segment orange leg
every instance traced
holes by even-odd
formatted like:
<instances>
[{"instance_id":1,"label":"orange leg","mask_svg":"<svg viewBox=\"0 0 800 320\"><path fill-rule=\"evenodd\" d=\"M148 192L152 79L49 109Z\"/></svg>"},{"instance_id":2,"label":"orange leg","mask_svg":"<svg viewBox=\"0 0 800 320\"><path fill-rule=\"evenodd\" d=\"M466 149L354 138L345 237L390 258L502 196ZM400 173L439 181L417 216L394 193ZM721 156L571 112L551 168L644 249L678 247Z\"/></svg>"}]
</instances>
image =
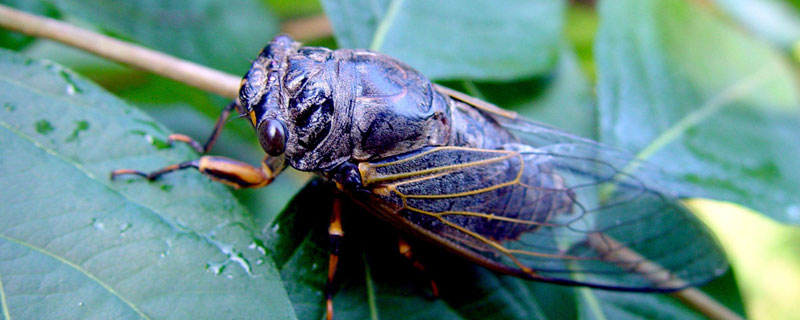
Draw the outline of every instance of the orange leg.
<instances>
[{"instance_id":1,"label":"orange leg","mask_svg":"<svg viewBox=\"0 0 800 320\"><path fill-rule=\"evenodd\" d=\"M341 244L344 234L341 222L341 200L335 197L334 196L330 225L328 230L330 242L330 250L328 276L325 289L326 305L326 320L333 320L333 305L332 301L334 290L333 281L337 268Z\"/></svg>"},{"instance_id":2,"label":"orange leg","mask_svg":"<svg viewBox=\"0 0 800 320\"><path fill-rule=\"evenodd\" d=\"M168 138L168 142L171 143L175 141L180 141L188 144L201 154L207 153L212 148L220 134L224 125L229 117L231 112L235 109L237 105L236 101L233 101L225 107L215 124L212 133L205 143L202 145L191 138L183 134L171 134Z\"/></svg>"},{"instance_id":3,"label":"orange leg","mask_svg":"<svg viewBox=\"0 0 800 320\"><path fill-rule=\"evenodd\" d=\"M167 173L188 168L194 168L216 181L229 185L235 188L257 188L265 186L272 182L284 167L283 158L265 157L260 168L257 168L246 163L224 157L212 156L204 156L199 159L168 166L158 170L148 173L136 170L126 169L119 169L112 172L111 177L112 180L121 175L138 175L150 180L154 180Z\"/></svg>"},{"instance_id":4,"label":"orange leg","mask_svg":"<svg viewBox=\"0 0 800 320\"><path fill-rule=\"evenodd\" d=\"M426 270L423 264L419 260L415 258L413 254L411 245L407 242L400 236L398 236L398 245L399 253L410 261L414 267L422 272L422 273L427 275ZM438 285L431 277L430 282L431 293L434 298L438 298L439 294Z\"/></svg>"}]
</instances>

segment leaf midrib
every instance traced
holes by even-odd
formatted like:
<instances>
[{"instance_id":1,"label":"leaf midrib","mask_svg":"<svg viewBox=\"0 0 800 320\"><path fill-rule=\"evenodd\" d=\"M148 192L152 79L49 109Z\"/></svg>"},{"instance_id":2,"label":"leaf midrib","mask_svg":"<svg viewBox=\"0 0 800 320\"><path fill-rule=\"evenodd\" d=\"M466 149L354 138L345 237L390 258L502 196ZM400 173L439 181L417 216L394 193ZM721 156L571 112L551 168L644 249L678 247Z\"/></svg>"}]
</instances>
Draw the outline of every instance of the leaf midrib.
<instances>
[{"instance_id":1,"label":"leaf midrib","mask_svg":"<svg viewBox=\"0 0 800 320\"><path fill-rule=\"evenodd\" d=\"M389 5L388 9L379 23L374 34L370 44L369 49L375 51L380 51L381 48L391 26L394 22L401 6L404 0L392 0Z\"/></svg>"}]
</instances>

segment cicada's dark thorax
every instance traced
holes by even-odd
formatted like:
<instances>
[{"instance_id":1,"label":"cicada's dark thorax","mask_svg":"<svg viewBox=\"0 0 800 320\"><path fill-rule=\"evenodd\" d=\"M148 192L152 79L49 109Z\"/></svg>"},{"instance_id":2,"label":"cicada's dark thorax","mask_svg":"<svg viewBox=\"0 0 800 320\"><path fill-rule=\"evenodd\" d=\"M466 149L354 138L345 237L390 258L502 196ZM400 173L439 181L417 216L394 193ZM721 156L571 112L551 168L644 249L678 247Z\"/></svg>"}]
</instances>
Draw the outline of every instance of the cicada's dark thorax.
<instances>
[{"instance_id":1,"label":"cicada's dark thorax","mask_svg":"<svg viewBox=\"0 0 800 320\"><path fill-rule=\"evenodd\" d=\"M433 89L432 84L423 75L398 61L373 52L362 50L339 50L334 53L339 57L339 80L351 84L349 90L352 95L348 105L352 110L352 116L342 119L350 122L352 145L351 159L358 161L373 160L404 153L431 145L445 145L449 143L451 134L452 112L448 100Z\"/></svg>"},{"instance_id":2,"label":"cicada's dark thorax","mask_svg":"<svg viewBox=\"0 0 800 320\"><path fill-rule=\"evenodd\" d=\"M275 105L284 108L273 115L286 123L289 134L286 153L287 162L297 169L309 171L323 171L333 168L346 161L368 161L410 152L424 147L453 145L483 148L497 148L514 138L492 120L474 109L438 92L427 78L417 71L394 59L371 51L342 49L333 51L321 48L302 47L286 56L286 63L277 70L282 89L280 96Z\"/></svg>"},{"instance_id":3,"label":"cicada's dark thorax","mask_svg":"<svg viewBox=\"0 0 800 320\"><path fill-rule=\"evenodd\" d=\"M364 50L339 50L335 54L339 56L339 81L352 83L352 135L357 143L353 145L352 159L359 161L379 159L416 150L423 147L447 145L494 149L514 140L513 136L491 119L476 110L437 91L429 80L417 71L402 63L384 55Z\"/></svg>"}]
</instances>

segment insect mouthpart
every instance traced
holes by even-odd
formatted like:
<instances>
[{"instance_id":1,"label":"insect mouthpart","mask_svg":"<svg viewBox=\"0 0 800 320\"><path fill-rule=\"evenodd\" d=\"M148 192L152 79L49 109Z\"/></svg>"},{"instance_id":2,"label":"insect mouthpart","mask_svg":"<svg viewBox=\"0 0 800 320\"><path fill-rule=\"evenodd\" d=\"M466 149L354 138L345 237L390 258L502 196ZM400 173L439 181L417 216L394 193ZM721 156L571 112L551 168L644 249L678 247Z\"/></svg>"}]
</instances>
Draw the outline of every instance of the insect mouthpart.
<instances>
[{"instance_id":1,"label":"insect mouthpart","mask_svg":"<svg viewBox=\"0 0 800 320\"><path fill-rule=\"evenodd\" d=\"M267 119L259 124L257 129L259 136L259 141L264 151L269 155L275 157L282 155L285 151L287 139L286 128L284 124L280 120L274 119Z\"/></svg>"}]
</instances>

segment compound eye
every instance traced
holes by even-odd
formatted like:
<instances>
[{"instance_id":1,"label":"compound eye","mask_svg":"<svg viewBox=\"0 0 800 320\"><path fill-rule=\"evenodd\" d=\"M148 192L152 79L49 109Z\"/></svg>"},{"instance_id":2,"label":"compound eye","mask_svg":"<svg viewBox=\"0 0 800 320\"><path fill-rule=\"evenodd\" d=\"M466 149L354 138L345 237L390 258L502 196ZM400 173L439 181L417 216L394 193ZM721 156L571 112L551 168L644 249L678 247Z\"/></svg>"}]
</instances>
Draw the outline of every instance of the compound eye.
<instances>
[{"instance_id":1,"label":"compound eye","mask_svg":"<svg viewBox=\"0 0 800 320\"><path fill-rule=\"evenodd\" d=\"M259 140L263 149L268 155L276 157L282 155L285 150L287 139L286 129L284 124L280 121L276 119L268 119L260 124L258 129L260 135Z\"/></svg>"}]
</instances>

